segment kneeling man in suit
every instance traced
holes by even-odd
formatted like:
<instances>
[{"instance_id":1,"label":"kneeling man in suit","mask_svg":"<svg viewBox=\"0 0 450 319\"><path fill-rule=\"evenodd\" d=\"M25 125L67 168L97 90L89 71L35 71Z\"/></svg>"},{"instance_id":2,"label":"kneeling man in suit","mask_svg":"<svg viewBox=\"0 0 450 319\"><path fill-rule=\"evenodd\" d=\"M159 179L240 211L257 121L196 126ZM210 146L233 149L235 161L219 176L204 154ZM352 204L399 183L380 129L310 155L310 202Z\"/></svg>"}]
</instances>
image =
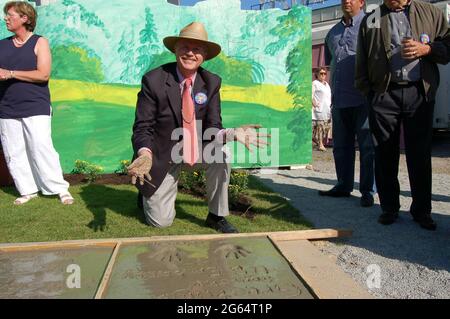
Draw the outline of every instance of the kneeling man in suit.
<instances>
[{"instance_id":1,"label":"kneeling man in suit","mask_svg":"<svg viewBox=\"0 0 450 319\"><path fill-rule=\"evenodd\" d=\"M138 199L144 210L146 221L155 227L169 227L175 218L175 204L179 174L183 168L206 168L207 194L209 213L206 220L206 225L223 233L235 233L239 231L224 218L229 214L228 201L228 188L231 168L222 150L223 144L229 141L239 141L249 148L251 144L257 147L268 144L259 136L268 136L256 132L257 125L245 125L238 128L225 129L222 125L220 96L221 78L199 66L203 63L215 57L221 52L221 46L208 40L207 32L201 23L193 22L182 29L178 36L167 37L163 40L165 47L176 55L176 62L163 65L146 73L142 79L142 86L138 96L132 140L134 152L134 160L128 169L133 184L136 184L142 196Z\"/></svg>"}]
</instances>

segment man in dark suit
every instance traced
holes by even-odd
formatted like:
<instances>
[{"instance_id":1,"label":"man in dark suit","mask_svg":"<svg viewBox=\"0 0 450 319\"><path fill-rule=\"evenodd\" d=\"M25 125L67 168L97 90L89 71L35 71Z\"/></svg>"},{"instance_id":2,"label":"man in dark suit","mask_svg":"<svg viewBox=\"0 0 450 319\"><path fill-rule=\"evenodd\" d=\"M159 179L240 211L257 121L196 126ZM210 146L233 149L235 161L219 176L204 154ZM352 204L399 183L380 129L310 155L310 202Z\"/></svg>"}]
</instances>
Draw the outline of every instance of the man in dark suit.
<instances>
[{"instance_id":1,"label":"man in dark suit","mask_svg":"<svg viewBox=\"0 0 450 319\"><path fill-rule=\"evenodd\" d=\"M439 84L439 73L436 63L447 64L450 60L450 32L443 12L431 4L415 0L385 0L382 5L363 19L360 26L356 61L355 86L369 99L369 124L375 143L375 169L376 181L382 212L378 220L382 225L390 225L396 221L400 207L400 187L398 178L400 126L403 125L405 141L405 152L411 189L412 201L410 212L414 220L423 228L434 231L437 226L431 216L432 180L431 149L435 95Z\"/></svg>"},{"instance_id":2,"label":"man in dark suit","mask_svg":"<svg viewBox=\"0 0 450 319\"><path fill-rule=\"evenodd\" d=\"M206 168L207 193L209 212L205 225L224 233L234 233L238 231L225 218L228 214L228 187L231 169L222 150L224 142L235 140L242 142L249 148L250 144L258 146L268 144L257 138L261 135L254 130L260 126L249 125L234 129L226 129L222 126L220 94L221 81L220 77L200 67L202 63L215 57L220 53L221 48L218 44L208 41L207 33L202 23L194 22L181 29L179 36L165 37L163 45L176 55L176 63L165 64L145 74L142 79L142 86L138 96L132 142L135 154L133 163L127 168L134 184L139 180L137 186L143 197L142 204L147 222L157 227L169 227L175 218L175 204L179 172L188 165ZM208 153L205 149L214 151ZM207 148L204 144L212 146Z\"/></svg>"}]
</instances>

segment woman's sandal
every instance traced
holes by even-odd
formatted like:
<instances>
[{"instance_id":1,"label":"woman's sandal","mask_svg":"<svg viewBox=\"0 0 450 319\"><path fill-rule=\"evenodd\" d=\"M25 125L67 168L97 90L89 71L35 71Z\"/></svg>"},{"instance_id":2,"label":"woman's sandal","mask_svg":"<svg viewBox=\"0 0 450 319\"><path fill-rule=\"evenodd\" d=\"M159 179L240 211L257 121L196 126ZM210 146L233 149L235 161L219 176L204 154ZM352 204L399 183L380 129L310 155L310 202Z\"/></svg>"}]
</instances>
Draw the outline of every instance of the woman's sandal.
<instances>
[{"instance_id":1,"label":"woman's sandal","mask_svg":"<svg viewBox=\"0 0 450 319\"><path fill-rule=\"evenodd\" d=\"M68 191L67 193L63 193L59 194L59 196L60 200L63 205L70 205L74 203L74 199Z\"/></svg>"},{"instance_id":2,"label":"woman's sandal","mask_svg":"<svg viewBox=\"0 0 450 319\"><path fill-rule=\"evenodd\" d=\"M35 194L24 195L18 198L13 202L15 206L16 205L21 205L26 203L32 199L37 197L38 195L37 193L33 193Z\"/></svg>"}]
</instances>

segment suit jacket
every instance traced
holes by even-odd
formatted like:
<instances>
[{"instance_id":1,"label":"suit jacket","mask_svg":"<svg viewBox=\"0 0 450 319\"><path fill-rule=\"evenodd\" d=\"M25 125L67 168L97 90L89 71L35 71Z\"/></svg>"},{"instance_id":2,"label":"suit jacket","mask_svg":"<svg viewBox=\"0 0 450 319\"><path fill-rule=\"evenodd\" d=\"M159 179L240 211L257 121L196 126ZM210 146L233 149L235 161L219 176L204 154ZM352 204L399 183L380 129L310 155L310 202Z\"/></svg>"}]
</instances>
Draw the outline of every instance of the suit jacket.
<instances>
[{"instance_id":1,"label":"suit jacket","mask_svg":"<svg viewBox=\"0 0 450 319\"><path fill-rule=\"evenodd\" d=\"M139 149L146 146L153 152L153 163L150 173L152 181L156 188L146 183L142 186L137 186L145 197L150 197L161 184L172 164L171 155L172 149L182 138L172 140L172 133L175 129L183 127L181 110L182 100L179 81L176 70L176 63L169 63L150 71L143 76L141 90L138 95L132 139L135 158ZM202 133L209 128L213 128L217 130L223 129L221 114L220 96L221 78L214 74L200 67L198 70L193 89L193 96L201 92L207 96L206 102L202 104L195 103L196 120L202 122ZM212 138L202 138L202 142L210 142Z\"/></svg>"},{"instance_id":2,"label":"suit jacket","mask_svg":"<svg viewBox=\"0 0 450 319\"><path fill-rule=\"evenodd\" d=\"M380 93L386 92L390 81L390 60L392 55L392 51L390 45L391 41L391 37L389 29L389 10L384 4L379 7L380 11L380 27L369 26L368 23L373 23L374 12L368 13L364 18L361 24L358 38L355 75L355 87L359 89L363 94L368 95L375 92ZM445 64L450 61L450 34L447 21L442 11L431 4L413 0L410 5L409 12L409 18L413 37L417 42L422 34L426 34L430 37L431 54L420 59L420 67L423 86L428 100L433 102L439 83L439 72L436 63Z\"/></svg>"}]
</instances>

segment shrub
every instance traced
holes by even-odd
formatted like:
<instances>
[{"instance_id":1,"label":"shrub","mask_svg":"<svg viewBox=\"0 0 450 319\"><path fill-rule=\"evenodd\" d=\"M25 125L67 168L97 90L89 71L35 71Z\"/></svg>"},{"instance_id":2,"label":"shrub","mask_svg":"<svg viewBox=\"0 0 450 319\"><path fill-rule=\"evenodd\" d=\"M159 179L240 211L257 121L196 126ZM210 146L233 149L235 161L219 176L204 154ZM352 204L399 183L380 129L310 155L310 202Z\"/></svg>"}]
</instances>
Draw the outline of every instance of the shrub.
<instances>
[{"instance_id":1,"label":"shrub","mask_svg":"<svg viewBox=\"0 0 450 319\"><path fill-rule=\"evenodd\" d=\"M240 197L247 194L248 184L248 177L249 175L247 171L241 170L233 170L231 173L230 179L229 192L228 190L230 204L232 205L238 202Z\"/></svg>"},{"instance_id":2,"label":"shrub","mask_svg":"<svg viewBox=\"0 0 450 319\"><path fill-rule=\"evenodd\" d=\"M94 52L88 52L88 50L72 45L67 46L63 45L64 46L57 46L52 49L53 64L52 73L52 78L59 79L78 80L88 82L99 82L103 81L104 77L101 60Z\"/></svg>"},{"instance_id":3,"label":"shrub","mask_svg":"<svg viewBox=\"0 0 450 319\"><path fill-rule=\"evenodd\" d=\"M181 171L179 179L179 184L181 188L199 195L204 195L206 192L206 174L204 170L197 170L193 171Z\"/></svg>"},{"instance_id":4,"label":"shrub","mask_svg":"<svg viewBox=\"0 0 450 319\"><path fill-rule=\"evenodd\" d=\"M102 167L97 165L92 165L94 164L90 165L88 171L87 175L87 179L89 182L93 182L94 181L98 178L99 174L100 174L104 171Z\"/></svg>"},{"instance_id":5,"label":"shrub","mask_svg":"<svg viewBox=\"0 0 450 319\"><path fill-rule=\"evenodd\" d=\"M85 174L89 165L90 164L86 161L78 160L75 161L75 166L71 173L76 174Z\"/></svg>"},{"instance_id":6,"label":"shrub","mask_svg":"<svg viewBox=\"0 0 450 319\"><path fill-rule=\"evenodd\" d=\"M90 182L94 182L103 171L103 169L101 166L90 163L86 161L78 160L76 160L74 170L73 168L72 173L77 174L84 174L86 179Z\"/></svg>"},{"instance_id":7,"label":"shrub","mask_svg":"<svg viewBox=\"0 0 450 319\"><path fill-rule=\"evenodd\" d=\"M182 171L180 174L179 183L179 187L189 192L202 196L206 194L206 175L204 170L198 170L194 171ZM247 194L248 184L248 172L243 170L232 170L230 178L230 182L228 190L229 202L230 206L236 207L241 198Z\"/></svg>"}]
</instances>

